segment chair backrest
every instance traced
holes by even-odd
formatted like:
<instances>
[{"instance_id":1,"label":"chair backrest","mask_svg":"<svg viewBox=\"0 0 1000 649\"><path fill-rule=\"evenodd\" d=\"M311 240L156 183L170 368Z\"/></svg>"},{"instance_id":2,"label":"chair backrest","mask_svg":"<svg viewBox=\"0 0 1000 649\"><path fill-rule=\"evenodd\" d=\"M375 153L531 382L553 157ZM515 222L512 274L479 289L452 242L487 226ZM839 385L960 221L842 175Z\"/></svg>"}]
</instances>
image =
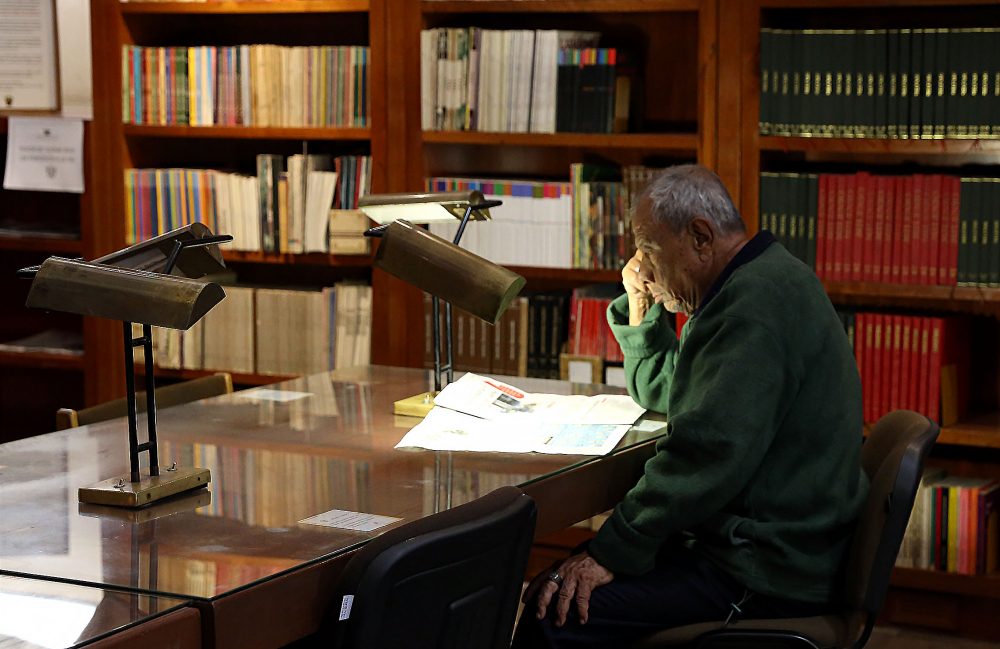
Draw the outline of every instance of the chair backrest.
<instances>
[{"instance_id":1,"label":"chair backrest","mask_svg":"<svg viewBox=\"0 0 1000 649\"><path fill-rule=\"evenodd\" d=\"M375 649L383 647L499 648L509 646L536 519L535 501L515 487L502 487L476 500L391 529L360 549L345 568L327 625L340 640L335 646Z\"/></svg>"},{"instance_id":2,"label":"chair backrest","mask_svg":"<svg viewBox=\"0 0 1000 649\"><path fill-rule=\"evenodd\" d=\"M846 592L848 610L861 612L865 629L856 647L864 646L886 595L891 574L913 505L926 457L938 436L939 428L934 422L912 411L899 410L886 415L876 423L862 449L862 466L870 481L870 491L858 522L849 557Z\"/></svg>"},{"instance_id":3,"label":"chair backrest","mask_svg":"<svg viewBox=\"0 0 1000 649\"><path fill-rule=\"evenodd\" d=\"M158 388L155 392L157 409L168 407L233 392L231 374L222 372L211 375ZM91 424L127 415L127 399L121 398L78 411L64 408L57 411L56 418L56 429L59 430ZM145 392L138 392L137 397L137 411L143 413L146 409Z\"/></svg>"}]
</instances>

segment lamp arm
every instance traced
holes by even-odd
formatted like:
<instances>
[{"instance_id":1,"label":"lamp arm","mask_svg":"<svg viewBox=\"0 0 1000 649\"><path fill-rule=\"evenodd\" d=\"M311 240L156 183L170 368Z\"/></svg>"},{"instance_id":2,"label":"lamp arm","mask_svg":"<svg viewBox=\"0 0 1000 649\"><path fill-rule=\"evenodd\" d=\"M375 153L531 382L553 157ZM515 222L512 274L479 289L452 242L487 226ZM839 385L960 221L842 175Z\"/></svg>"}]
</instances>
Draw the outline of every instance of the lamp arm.
<instances>
[{"instance_id":1,"label":"lamp arm","mask_svg":"<svg viewBox=\"0 0 1000 649\"><path fill-rule=\"evenodd\" d=\"M187 240L175 240L175 245L164 265L163 274L170 275L174 267L181 252L186 249L191 248L204 247L210 245L228 242L233 240L233 235L213 235L197 239Z\"/></svg>"}]
</instances>

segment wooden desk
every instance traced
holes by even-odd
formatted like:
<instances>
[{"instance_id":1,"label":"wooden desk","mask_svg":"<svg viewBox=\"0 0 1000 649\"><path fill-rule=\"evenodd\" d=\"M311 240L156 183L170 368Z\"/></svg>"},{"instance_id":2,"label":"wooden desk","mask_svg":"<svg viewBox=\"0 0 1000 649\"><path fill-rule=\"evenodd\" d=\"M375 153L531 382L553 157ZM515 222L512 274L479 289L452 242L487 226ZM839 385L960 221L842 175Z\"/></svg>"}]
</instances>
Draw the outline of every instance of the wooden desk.
<instances>
[{"instance_id":1,"label":"wooden desk","mask_svg":"<svg viewBox=\"0 0 1000 649\"><path fill-rule=\"evenodd\" d=\"M346 555L375 535L308 525L299 521L332 509L366 512L412 520L472 499L503 485L520 485L539 502L538 536L556 530L611 507L637 478L658 434L631 432L609 457L435 452L392 448L417 419L391 415L392 401L430 389L428 371L371 366L312 376L271 386L288 396L308 395L285 402L247 398L243 392L164 410L158 416L161 464L196 465L212 469L210 491L134 512L80 505L75 494L78 487L127 472L127 429L124 419L0 444L0 537L0 573L47 578L191 599L199 608L215 647L281 646L316 630ZM620 392L613 388L528 379L510 379L530 392L572 393Z\"/></svg>"},{"instance_id":2,"label":"wooden desk","mask_svg":"<svg viewBox=\"0 0 1000 649\"><path fill-rule=\"evenodd\" d=\"M198 649L201 645L201 622L198 610L189 606L189 601L41 580L0 575L0 647L7 649L71 649L85 645L94 649L124 649L140 646L144 649Z\"/></svg>"}]
</instances>

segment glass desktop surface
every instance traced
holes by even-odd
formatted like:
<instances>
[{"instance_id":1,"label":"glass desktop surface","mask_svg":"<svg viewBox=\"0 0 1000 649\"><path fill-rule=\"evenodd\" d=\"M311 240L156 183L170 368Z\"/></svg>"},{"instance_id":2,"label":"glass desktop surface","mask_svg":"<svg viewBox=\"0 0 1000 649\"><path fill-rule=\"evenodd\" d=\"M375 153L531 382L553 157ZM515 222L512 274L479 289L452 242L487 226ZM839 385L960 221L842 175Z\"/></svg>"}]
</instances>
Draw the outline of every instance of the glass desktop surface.
<instances>
[{"instance_id":1,"label":"glass desktop surface","mask_svg":"<svg viewBox=\"0 0 1000 649\"><path fill-rule=\"evenodd\" d=\"M188 603L184 600L123 592L56 582L0 575L0 646L4 649L67 649L91 642L184 606Z\"/></svg>"},{"instance_id":2,"label":"glass desktop surface","mask_svg":"<svg viewBox=\"0 0 1000 649\"><path fill-rule=\"evenodd\" d=\"M77 488L127 474L127 421L122 419L0 444L0 573L46 577L195 599L212 599L288 571L349 551L387 529L361 532L304 524L302 520L332 510L368 513L410 521L475 498L503 485L524 485L598 459L594 456L444 452L392 448L419 419L392 415L393 402L431 389L431 374L425 370L371 366L324 373L184 405L157 411L160 466L195 466L211 469L210 487L138 510L79 504ZM505 380L532 393L622 393L618 388L516 377ZM657 438L663 432L629 432L614 452ZM145 417L140 417L140 440L145 439Z\"/></svg>"}]
</instances>

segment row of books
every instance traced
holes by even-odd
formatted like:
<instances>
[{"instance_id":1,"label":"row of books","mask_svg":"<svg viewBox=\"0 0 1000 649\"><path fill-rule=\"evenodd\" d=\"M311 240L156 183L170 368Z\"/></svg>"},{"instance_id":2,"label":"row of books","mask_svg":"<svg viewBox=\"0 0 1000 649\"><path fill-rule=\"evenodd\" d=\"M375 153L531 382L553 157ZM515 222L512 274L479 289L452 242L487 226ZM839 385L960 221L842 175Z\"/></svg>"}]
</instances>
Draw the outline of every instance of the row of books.
<instances>
[{"instance_id":1,"label":"row of books","mask_svg":"<svg viewBox=\"0 0 1000 649\"><path fill-rule=\"evenodd\" d=\"M370 191L371 157L365 156L292 155L285 160L281 155L262 154L257 156L257 176L200 169L128 169L125 173L126 235L129 242L133 243L193 222L202 222L215 232L234 235L231 249L287 253L318 252L336 254L367 254L369 245L361 235L369 222L356 208L358 199Z\"/></svg>"},{"instance_id":2,"label":"row of books","mask_svg":"<svg viewBox=\"0 0 1000 649\"><path fill-rule=\"evenodd\" d=\"M760 125L761 134L880 138L1000 138L1000 29L981 28L955 29L796 30L761 29L761 66Z\"/></svg>"},{"instance_id":3,"label":"row of books","mask_svg":"<svg viewBox=\"0 0 1000 649\"><path fill-rule=\"evenodd\" d=\"M150 47L122 45L122 114L124 123L161 125L287 127L366 127L369 122L369 48L356 46L325 46L291 47L272 45L200 46L188 47Z\"/></svg>"},{"instance_id":4,"label":"row of books","mask_svg":"<svg viewBox=\"0 0 1000 649\"><path fill-rule=\"evenodd\" d=\"M516 298L495 327L459 309L453 309L453 357L456 370L480 373L559 379L559 355L566 341L569 297L564 291ZM434 360L431 298L425 295L424 308L424 321L425 338L424 367L433 367ZM443 304L439 314L444 335Z\"/></svg>"},{"instance_id":5,"label":"row of books","mask_svg":"<svg viewBox=\"0 0 1000 649\"><path fill-rule=\"evenodd\" d=\"M973 286L1000 286L1000 178L962 178L938 174L920 174L909 176L881 176L863 172L849 175L835 174L762 173L760 183L760 224L826 280Z\"/></svg>"},{"instance_id":6,"label":"row of books","mask_svg":"<svg viewBox=\"0 0 1000 649\"><path fill-rule=\"evenodd\" d=\"M619 64L619 52L613 48L597 48L600 33L562 30L495 30L470 27L429 29L421 31L421 70L422 126L423 130L463 130L505 132L614 132L627 130L631 80Z\"/></svg>"},{"instance_id":7,"label":"row of books","mask_svg":"<svg viewBox=\"0 0 1000 649\"><path fill-rule=\"evenodd\" d=\"M928 317L882 313L859 312L841 314L854 350L862 385L863 415L865 423L874 423L887 413L900 409L908 409L922 414L944 426L953 424L966 415L969 407L970 377L969 320L962 317Z\"/></svg>"},{"instance_id":8,"label":"row of books","mask_svg":"<svg viewBox=\"0 0 1000 649\"><path fill-rule=\"evenodd\" d=\"M624 293L618 285L597 285L577 288L571 292L567 353L574 355L593 356L601 358L604 362L621 363L624 359L621 348L611 331L607 318L607 310L612 300Z\"/></svg>"},{"instance_id":9,"label":"row of books","mask_svg":"<svg viewBox=\"0 0 1000 649\"><path fill-rule=\"evenodd\" d=\"M341 281L333 286L314 291L225 286L226 298L188 331L154 328L154 355L158 366L167 369L223 370L237 373L287 375L313 374L330 370L369 364L371 340L371 286Z\"/></svg>"},{"instance_id":10,"label":"row of books","mask_svg":"<svg viewBox=\"0 0 1000 649\"><path fill-rule=\"evenodd\" d=\"M908 525L897 557L896 566L929 569L968 575L982 575L996 572L1000 563L1000 481L988 478L948 476L941 469L927 468L921 479Z\"/></svg>"},{"instance_id":11,"label":"row of books","mask_svg":"<svg viewBox=\"0 0 1000 649\"><path fill-rule=\"evenodd\" d=\"M633 196L637 196L656 172L655 168L633 165L620 169L574 162L570 170L570 182L433 177L426 180L426 189L431 192L479 189L488 197L503 200L503 205L491 209L492 220L470 223L463 235L462 247L499 264L561 268L620 269L634 252L634 242L627 217ZM451 241L458 229L458 221L432 224L430 231Z\"/></svg>"}]
</instances>

